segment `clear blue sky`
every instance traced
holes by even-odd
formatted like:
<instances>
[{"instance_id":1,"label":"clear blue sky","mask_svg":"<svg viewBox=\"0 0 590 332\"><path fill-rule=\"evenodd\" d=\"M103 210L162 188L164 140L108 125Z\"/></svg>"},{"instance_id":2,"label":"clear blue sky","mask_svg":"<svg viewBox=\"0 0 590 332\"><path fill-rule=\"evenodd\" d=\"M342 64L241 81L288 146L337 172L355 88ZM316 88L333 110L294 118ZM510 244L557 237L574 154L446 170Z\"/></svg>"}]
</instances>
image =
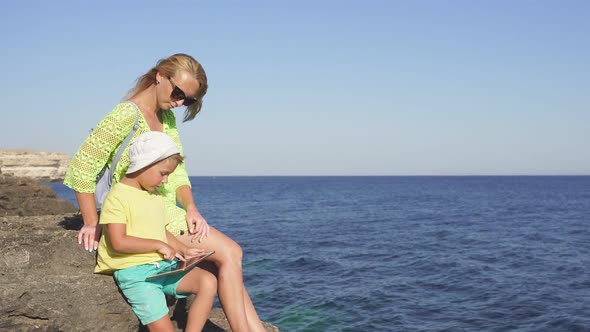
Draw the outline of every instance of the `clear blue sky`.
<instances>
[{"instance_id":1,"label":"clear blue sky","mask_svg":"<svg viewBox=\"0 0 590 332\"><path fill-rule=\"evenodd\" d=\"M7 1L0 3L0 70L1 119L0 149L27 149L74 153L91 128L119 102L136 79L160 59L176 52L190 53L203 63L211 82L202 113L193 121L179 125L190 175L441 175L590 174L590 1L392 1L220 1Z\"/></svg>"}]
</instances>

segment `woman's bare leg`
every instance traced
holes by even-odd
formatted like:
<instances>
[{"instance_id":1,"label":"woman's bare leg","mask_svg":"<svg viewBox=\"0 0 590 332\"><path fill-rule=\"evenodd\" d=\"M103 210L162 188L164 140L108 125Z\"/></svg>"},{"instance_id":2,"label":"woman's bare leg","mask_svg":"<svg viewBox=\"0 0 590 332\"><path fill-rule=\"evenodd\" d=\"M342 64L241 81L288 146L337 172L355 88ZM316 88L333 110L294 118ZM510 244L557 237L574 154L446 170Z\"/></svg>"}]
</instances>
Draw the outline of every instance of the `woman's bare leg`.
<instances>
[{"instance_id":1,"label":"woman's bare leg","mask_svg":"<svg viewBox=\"0 0 590 332\"><path fill-rule=\"evenodd\" d=\"M244 287L242 269L242 249L236 242L221 232L210 226L210 232L209 237L200 242L191 243L190 239L190 235L186 233L177 237L182 242L187 245L216 252L207 259L214 262L218 271L218 296L231 328L233 332L250 331L264 331L264 330L253 305Z\"/></svg>"},{"instance_id":2,"label":"woman's bare leg","mask_svg":"<svg viewBox=\"0 0 590 332\"><path fill-rule=\"evenodd\" d=\"M217 290L217 280L215 276L208 271L197 268L192 270L182 279L177 288L177 294L188 293L195 294L195 298L188 311L187 323L185 331L201 331L207 320L213 304Z\"/></svg>"},{"instance_id":3,"label":"woman's bare leg","mask_svg":"<svg viewBox=\"0 0 590 332\"><path fill-rule=\"evenodd\" d=\"M245 308L247 318L250 331L262 332L266 331L258 315L246 289L244 288L244 292L243 292ZM209 261L205 261L198 266L203 269L208 271L218 277L218 268L213 262Z\"/></svg>"},{"instance_id":4,"label":"woman's bare leg","mask_svg":"<svg viewBox=\"0 0 590 332\"><path fill-rule=\"evenodd\" d=\"M252 302L247 291L244 286L244 292L243 290L245 308L249 326L250 331L265 332L265 330Z\"/></svg>"}]
</instances>

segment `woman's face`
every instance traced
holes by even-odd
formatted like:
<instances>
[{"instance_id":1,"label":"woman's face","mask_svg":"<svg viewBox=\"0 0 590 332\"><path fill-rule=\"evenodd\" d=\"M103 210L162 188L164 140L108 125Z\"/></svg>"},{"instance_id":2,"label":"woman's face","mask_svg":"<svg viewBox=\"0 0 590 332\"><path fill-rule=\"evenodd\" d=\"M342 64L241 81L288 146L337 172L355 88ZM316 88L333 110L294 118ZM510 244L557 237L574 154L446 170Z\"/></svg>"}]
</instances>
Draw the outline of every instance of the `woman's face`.
<instances>
[{"instance_id":1,"label":"woman's face","mask_svg":"<svg viewBox=\"0 0 590 332\"><path fill-rule=\"evenodd\" d=\"M161 109L171 109L180 106L193 103L194 102L194 98L200 86L199 82L190 74L185 71L180 71L175 76L168 78L158 74L160 82L158 86L159 90L158 93L158 104Z\"/></svg>"}]
</instances>

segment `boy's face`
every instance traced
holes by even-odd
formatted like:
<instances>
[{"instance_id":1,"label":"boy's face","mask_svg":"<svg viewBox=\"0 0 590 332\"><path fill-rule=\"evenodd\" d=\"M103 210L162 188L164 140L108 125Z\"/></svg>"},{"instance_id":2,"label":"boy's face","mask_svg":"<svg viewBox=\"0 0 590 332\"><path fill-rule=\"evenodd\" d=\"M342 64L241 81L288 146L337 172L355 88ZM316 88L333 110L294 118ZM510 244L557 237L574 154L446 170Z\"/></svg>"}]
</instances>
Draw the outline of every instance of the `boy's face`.
<instances>
[{"instance_id":1,"label":"boy's face","mask_svg":"<svg viewBox=\"0 0 590 332\"><path fill-rule=\"evenodd\" d=\"M168 181L168 177L176 168L178 164L178 160L173 158L168 158L147 167L143 170L140 173L137 177L137 181L144 190L152 192L156 190L156 188L160 186Z\"/></svg>"}]
</instances>

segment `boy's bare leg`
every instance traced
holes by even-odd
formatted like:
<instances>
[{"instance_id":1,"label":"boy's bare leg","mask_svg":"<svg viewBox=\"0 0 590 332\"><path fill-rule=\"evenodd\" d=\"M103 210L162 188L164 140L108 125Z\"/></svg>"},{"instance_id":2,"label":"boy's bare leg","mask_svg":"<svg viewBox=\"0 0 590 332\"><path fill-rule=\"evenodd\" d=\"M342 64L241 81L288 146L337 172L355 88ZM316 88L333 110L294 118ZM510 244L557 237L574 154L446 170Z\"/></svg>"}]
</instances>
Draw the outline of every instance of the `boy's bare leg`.
<instances>
[{"instance_id":1,"label":"boy's bare leg","mask_svg":"<svg viewBox=\"0 0 590 332\"><path fill-rule=\"evenodd\" d=\"M165 314L165 316L158 320L147 325L149 331L152 332L174 332L175 330L173 326L169 316Z\"/></svg>"},{"instance_id":2,"label":"boy's bare leg","mask_svg":"<svg viewBox=\"0 0 590 332\"><path fill-rule=\"evenodd\" d=\"M188 311L188 315L186 329L187 332L194 331L201 331L207 320L213 304L217 290L217 280L215 276L208 271L198 268L192 270L182 279L177 288L177 294L188 293L195 294L195 298Z\"/></svg>"}]
</instances>

